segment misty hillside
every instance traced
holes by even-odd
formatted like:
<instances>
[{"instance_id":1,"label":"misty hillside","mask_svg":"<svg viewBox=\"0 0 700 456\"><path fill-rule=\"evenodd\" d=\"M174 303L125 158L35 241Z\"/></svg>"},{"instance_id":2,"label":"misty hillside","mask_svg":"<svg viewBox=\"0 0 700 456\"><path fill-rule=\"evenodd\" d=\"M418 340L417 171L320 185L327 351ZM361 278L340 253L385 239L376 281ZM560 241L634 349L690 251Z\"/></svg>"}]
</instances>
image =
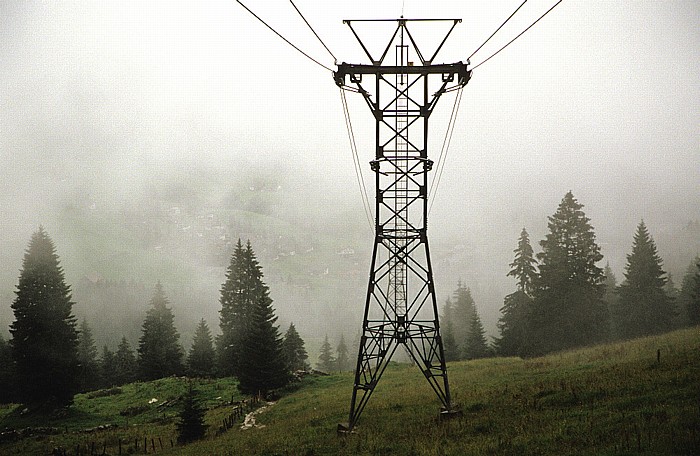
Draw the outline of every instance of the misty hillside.
<instances>
[{"instance_id":1,"label":"misty hillside","mask_svg":"<svg viewBox=\"0 0 700 456\"><path fill-rule=\"evenodd\" d=\"M244 413L267 406L255 416L257 426L242 431L243 417L235 414L235 424L222 432L221 428L237 406L240 396L232 379L195 380L201 399L207 408L206 421L210 428L204 441L171 449L179 400L186 388L185 378L171 378L130 384L116 389L77 395L73 409L62 417L23 416L9 407L0 408L0 426L16 429L27 428L37 433L53 433L0 443L2 454L47 454L55 447L67 449L72 455L76 446L106 448L107 454L116 454L120 444L124 453L143 447L144 437L151 451L151 438L158 454L317 454L497 454L501 455L620 454L695 454L700 451L699 418L695 400L700 379L700 333L696 327L657 336L559 353L534 359L497 358L448 364L453 395L464 416L444 422L437 420L439 404L416 366L391 364L352 436L337 437L336 425L346 419L353 378L349 373L303 379L298 390L288 390L273 404L257 404Z\"/></svg>"}]
</instances>

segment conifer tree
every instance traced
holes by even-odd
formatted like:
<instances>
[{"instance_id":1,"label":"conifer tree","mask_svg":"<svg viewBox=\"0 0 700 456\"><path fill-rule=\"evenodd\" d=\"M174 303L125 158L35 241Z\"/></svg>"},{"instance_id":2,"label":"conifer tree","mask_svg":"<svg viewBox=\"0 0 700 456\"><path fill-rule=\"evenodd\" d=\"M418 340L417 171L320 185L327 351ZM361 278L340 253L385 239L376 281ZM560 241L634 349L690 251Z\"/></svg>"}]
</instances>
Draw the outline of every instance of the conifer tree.
<instances>
[{"instance_id":1,"label":"conifer tree","mask_svg":"<svg viewBox=\"0 0 700 456\"><path fill-rule=\"evenodd\" d=\"M603 340L607 337L608 323L607 309L604 301L603 270L595 264L603 259L596 241L593 228L582 210L582 206L569 191L562 200L555 214L548 218L548 226L550 231L540 243L543 250L537 256L539 263L539 274L535 284L534 297L531 310L528 314L528 327L531 343L528 354L535 355L593 343Z\"/></svg>"},{"instance_id":2,"label":"conifer tree","mask_svg":"<svg viewBox=\"0 0 700 456\"><path fill-rule=\"evenodd\" d=\"M14 380L15 376L14 367L14 362L12 358L11 346L0 336L0 404L11 403L14 399L14 392L15 384Z\"/></svg>"},{"instance_id":3,"label":"conifer tree","mask_svg":"<svg viewBox=\"0 0 700 456\"><path fill-rule=\"evenodd\" d=\"M118 373L115 360L115 354L104 344L102 354L99 365L100 365L100 370L102 381L102 387L108 387L118 385Z\"/></svg>"},{"instance_id":4,"label":"conifer tree","mask_svg":"<svg viewBox=\"0 0 700 456\"><path fill-rule=\"evenodd\" d=\"M443 344L444 356L446 362L455 361L459 359L459 350L455 338L453 326L453 313L452 304L450 299L448 296L443 308L443 314L441 318L441 335Z\"/></svg>"},{"instance_id":5,"label":"conifer tree","mask_svg":"<svg viewBox=\"0 0 700 456\"><path fill-rule=\"evenodd\" d=\"M700 301L693 301L693 295L694 291L700 282L700 277L699 273L700 269L700 257L696 256L693 261L689 264L683 277L680 290L678 296L677 301L679 313L679 326L686 326L700 324Z\"/></svg>"},{"instance_id":6,"label":"conifer tree","mask_svg":"<svg viewBox=\"0 0 700 456\"><path fill-rule=\"evenodd\" d=\"M460 359L464 359L465 345L469 336L470 327L470 323L476 311L476 306L470 291L460 280L456 289L453 295L452 308L452 327Z\"/></svg>"},{"instance_id":7,"label":"conifer tree","mask_svg":"<svg viewBox=\"0 0 700 456\"><path fill-rule=\"evenodd\" d=\"M173 313L167 305L169 303L163 289L162 285L158 282L150 302L151 307L148 311L142 326L142 332L138 348L138 364L140 376L143 380L152 380L183 373L183 363L182 365L183 351L178 341L179 335L173 323L174 319Z\"/></svg>"},{"instance_id":8,"label":"conifer tree","mask_svg":"<svg viewBox=\"0 0 700 456\"><path fill-rule=\"evenodd\" d=\"M179 416L179 421L176 425L178 435L177 440L179 444L186 444L203 438L206 432L207 427L204 422L205 410L202 408L197 399L197 392L190 383L187 392L184 397L182 409Z\"/></svg>"},{"instance_id":9,"label":"conifer tree","mask_svg":"<svg viewBox=\"0 0 700 456\"><path fill-rule=\"evenodd\" d=\"M348 348L345 342L344 336L345 335L341 334L339 342L336 349L336 366L338 371L342 372L346 371L351 370L348 354Z\"/></svg>"},{"instance_id":10,"label":"conifer tree","mask_svg":"<svg viewBox=\"0 0 700 456\"><path fill-rule=\"evenodd\" d=\"M477 359L487 357L489 350L485 336L485 332L479 316L475 311L470 320L469 331L464 347L464 359Z\"/></svg>"},{"instance_id":11,"label":"conifer tree","mask_svg":"<svg viewBox=\"0 0 700 456\"><path fill-rule=\"evenodd\" d=\"M197 377L208 378L213 376L215 372L215 353L212 336L208 326L205 320L201 319L193 338L193 342L188 355L187 364L187 372L190 377Z\"/></svg>"},{"instance_id":12,"label":"conifer tree","mask_svg":"<svg viewBox=\"0 0 700 456\"><path fill-rule=\"evenodd\" d=\"M517 248L513 251L515 255L514 261L509 265L511 269L506 276L513 276L517 281L517 289L523 292L529 296L532 292L534 282L537 276L537 261L534 257L534 255L526 228L523 228L520 235Z\"/></svg>"},{"instance_id":13,"label":"conifer tree","mask_svg":"<svg viewBox=\"0 0 700 456\"><path fill-rule=\"evenodd\" d=\"M617 287L617 279L609 264L607 262L603 272L604 276L604 300L607 306L609 318L609 335L612 340L619 339L620 335L619 329L616 326L616 320L614 317L618 312L618 305L619 297Z\"/></svg>"},{"instance_id":14,"label":"conifer tree","mask_svg":"<svg viewBox=\"0 0 700 456\"><path fill-rule=\"evenodd\" d=\"M533 285L537 275L536 266L537 262L533 255L533 250L530 244L529 235L523 227L518 243L518 247L514 251L516 257L510 265L511 269L506 276L513 276L517 281L517 288L515 292L506 296L501 311L501 316L497 325L501 334L495 344L496 348L501 355L508 356L524 355L527 351L528 339L527 316L532 304L532 296Z\"/></svg>"},{"instance_id":15,"label":"conifer tree","mask_svg":"<svg viewBox=\"0 0 700 456\"><path fill-rule=\"evenodd\" d=\"M85 318L81 323L78 338L78 358L80 363L79 380L79 391L88 391L96 388L99 384L99 366L97 360L97 349L94 342L91 329Z\"/></svg>"},{"instance_id":16,"label":"conifer tree","mask_svg":"<svg viewBox=\"0 0 700 456\"><path fill-rule=\"evenodd\" d=\"M700 324L700 260L696 264L696 270L693 283L690 294L690 298L686 307L688 319L690 325L696 325Z\"/></svg>"},{"instance_id":17,"label":"conifer tree","mask_svg":"<svg viewBox=\"0 0 700 456\"><path fill-rule=\"evenodd\" d=\"M125 336L123 336L114 355L115 380L114 380L117 385L123 385L136 381L138 374L138 367L135 355Z\"/></svg>"},{"instance_id":18,"label":"conifer tree","mask_svg":"<svg viewBox=\"0 0 700 456\"><path fill-rule=\"evenodd\" d=\"M243 294L248 294L249 301L245 302L243 306L245 310L238 315L239 321L234 321L236 327L240 331L237 335L239 341L233 340L237 350L236 355L237 375L239 382L238 388L245 394L259 393L264 395L270 391L283 386L289 381L289 374L282 349L282 339L275 324L277 319L274 313L268 287L262 280L263 276L261 268L256 259L250 243L248 241L243 256L247 263L242 270L247 271L246 284Z\"/></svg>"},{"instance_id":19,"label":"conifer tree","mask_svg":"<svg viewBox=\"0 0 700 456\"><path fill-rule=\"evenodd\" d=\"M290 371L307 370L309 366L307 361L308 357L303 340L298 333L293 323L291 323L284 337L282 345L285 358Z\"/></svg>"},{"instance_id":20,"label":"conifer tree","mask_svg":"<svg viewBox=\"0 0 700 456\"><path fill-rule=\"evenodd\" d=\"M70 289L65 283L64 276L53 242L41 226L32 236L24 258L15 299L12 304L15 319L10 328L12 336L11 347L16 370L18 398L25 404L59 406L71 403L78 388L79 363L77 350L78 336L75 317L73 316Z\"/></svg>"},{"instance_id":21,"label":"conifer tree","mask_svg":"<svg viewBox=\"0 0 700 456\"><path fill-rule=\"evenodd\" d=\"M657 252L656 245L645 224L642 220L638 225L633 242L632 253L627 256L627 264L625 268L625 279L619 288L619 295L618 310L615 315L616 325L622 338L631 338L658 333L670 330L673 326L675 314L672 301L667 295L664 289L666 282L665 272L662 268L662 261Z\"/></svg>"},{"instance_id":22,"label":"conifer tree","mask_svg":"<svg viewBox=\"0 0 700 456\"><path fill-rule=\"evenodd\" d=\"M320 371L328 373L333 372L335 364L335 359L333 355L332 349L328 339L328 336L326 335L320 351L319 360L317 364L317 367Z\"/></svg>"},{"instance_id":23,"label":"conifer tree","mask_svg":"<svg viewBox=\"0 0 700 456\"><path fill-rule=\"evenodd\" d=\"M220 291L220 301L221 305L220 316L220 328L222 333L217 339L217 349L219 372L223 375L236 375L240 374L239 363L247 328L247 324L251 316L254 306L258 303L269 300L269 291L262 279L262 271L254 255L249 241L244 249L240 239L239 239L232 255L226 274L226 279Z\"/></svg>"}]
</instances>

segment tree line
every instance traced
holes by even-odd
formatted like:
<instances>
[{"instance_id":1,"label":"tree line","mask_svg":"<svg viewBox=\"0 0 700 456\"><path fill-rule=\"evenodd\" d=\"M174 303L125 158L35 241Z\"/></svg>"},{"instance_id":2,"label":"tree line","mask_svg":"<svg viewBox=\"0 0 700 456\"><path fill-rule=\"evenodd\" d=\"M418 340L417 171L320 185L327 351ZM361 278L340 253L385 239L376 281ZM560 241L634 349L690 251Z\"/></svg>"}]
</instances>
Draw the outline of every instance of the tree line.
<instances>
[{"instance_id":1,"label":"tree line","mask_svg":"<svg viewBox=\"0 0 700 456\"><path fill-rule=\"evenodd\" d=\"M138 346L134 350L123 336L115 352L104 346L100 357L95 345L91 327L85 319L79 325L72 311L72 298L53 241L41 226L32 236L25 254L12 307L15 319L10 326L11 339L6 342L0 336L0 402L18 402L34 408L63 406L71 403L75 393L124 384L138 380L146 381L174 375L195 377L236 376L239 382L238 387L245 394L264 395L291 382L293 371L309 367L304 342L292 323L284 336L280 334L268 289L263 280L263 274L249 241L245 246L239 240L232 255L220 293L220 335L213 337L205 319L200 320L188 353L183 350L163 285L156 283L141 330Z\"/></svg>"},{"instance_id":2,"label":"tree line","mask_svg":"<svg viewBox=\"0 0 700 456\"><path fill-rule=\"evenodd\" d=\"M534 356L580 346L615 340L622 340L665 332L680 327L700 324L700 258L696 257L687 269L680 291L676 290L663 268L663 261L659 255L653 238L643 220L638 224L633 240L631 252L627 257L623 281L619 285L608 263L603 269L597 265L603 258L589 219L582 210L583 206L568 191L553 215L548 218L549 233L539 244L543 250L535 255L526 229L522 230L508 276L514 277L517 282L516 290L505 297L498 325L500 334L494 345L495 352L507 356Z\"/></svg>"},{"instance_id":3,"label":"tree line","mask_svg":"<svg viewBox=\"0 0 700 456\"><path fill-rule=\"evenodd\" d=\"M451 297L446 300L441 313L441 331L446 361L473 359L496 355L530 357L580 346L657 334L681 327L700 324L700 257L695 257L688 267L679 291L665 272L653 238L642 219L633 238L631 253L627 257L624 280L619 284L609 265L602 268L597 265L603 260L590 220L583 211L583 206L568 191L553 215L548 218L549 233L539 244L543 250L535 255L526 228L522 229L508 275L516 280L516 290L505 297L498 323L499 334L491 345L487 342L471 291L460 281Z\"/></svg>"}]
</instances>

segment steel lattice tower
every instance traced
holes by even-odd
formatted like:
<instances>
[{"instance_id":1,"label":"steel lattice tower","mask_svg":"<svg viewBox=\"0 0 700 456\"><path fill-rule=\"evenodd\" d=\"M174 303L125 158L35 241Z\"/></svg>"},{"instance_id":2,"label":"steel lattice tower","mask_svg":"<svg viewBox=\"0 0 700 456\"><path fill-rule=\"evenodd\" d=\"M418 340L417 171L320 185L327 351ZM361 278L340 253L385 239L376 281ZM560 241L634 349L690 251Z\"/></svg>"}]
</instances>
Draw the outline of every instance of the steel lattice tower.
<instances>
[{"instance_id":1,"label":"steel lattice tower","mask_svg":"<svg viewBox=\"0 0 700 456\"><path fill-rule=\"evenodd\" d=\"M471 75L466 63L432 64L435 58L454 28L461 20L457 19L401 19L370 21L345 21L370 60L370 65L340 63L334 75L336 83L340 88L360 92L375 118L376 154L370 164L375 177L376 192L375 209L375 238L364 312L364 316L348 423L339 425L339 431L352 431L397 347L403 345L422 372L442 404L442 417L453 412L439 322L427 234L428 190L428 173L434 163L427 157L428 119L442 93L467 85ZM352 22L395 22L397 27L379 59L372 56L353 27ZM428 21L446 21L452 24L430 59L422 54L409 27L412 23ZM347 78L355 87L346 85Z\"/></svg>"}]
</instances>

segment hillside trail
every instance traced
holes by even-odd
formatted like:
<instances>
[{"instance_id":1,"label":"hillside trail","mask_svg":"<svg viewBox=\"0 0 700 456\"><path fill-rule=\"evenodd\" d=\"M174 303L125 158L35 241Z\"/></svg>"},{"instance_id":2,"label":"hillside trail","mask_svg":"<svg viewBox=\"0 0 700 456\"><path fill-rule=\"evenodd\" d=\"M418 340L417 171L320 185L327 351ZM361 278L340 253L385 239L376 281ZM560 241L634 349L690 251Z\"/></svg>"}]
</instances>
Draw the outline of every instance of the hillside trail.
<instances>
[{"instance_id":1,"label":"hillside trail","mask_svg":"<svg viewBox=\"0 0 700 456\"><path fill-rule=\"evenodd\" d=\"M265 411L266 409L275 404L275 402L267 402L265 405L251 412L246 415L243 423L240 428L241 430L245 430L253 428L262 428L266 425L260 425L256 423L256 415L257 415Z\"/></svg>"}]
</instances>

